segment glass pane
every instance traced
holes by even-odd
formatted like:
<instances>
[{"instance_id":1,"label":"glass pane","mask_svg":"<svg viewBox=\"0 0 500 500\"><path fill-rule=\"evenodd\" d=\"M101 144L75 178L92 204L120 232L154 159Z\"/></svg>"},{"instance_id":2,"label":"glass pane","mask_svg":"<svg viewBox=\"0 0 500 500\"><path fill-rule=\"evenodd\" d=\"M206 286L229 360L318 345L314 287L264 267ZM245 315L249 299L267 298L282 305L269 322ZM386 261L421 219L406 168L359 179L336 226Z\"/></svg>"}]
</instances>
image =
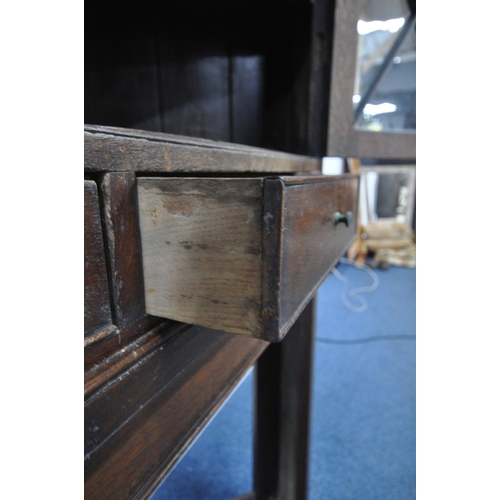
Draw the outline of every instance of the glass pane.
<instances>
[{"instance_id":1,"label":"glass pane","mask_svg":"<svg viewBox=\"0 0 500 500\"><path fill-rule=\"evenodd\" d=\"M385 174L379 175L378 184L376 206L376 211L377 219L384 218L395 218L400 222L405 222L405 216L407 208L408 196L408 190L409 176L401 173L395 175Z\"/></svg>"},{"instance_id":2,"label":"glass pane","mask_svg":"<svg viewBox=\"0 0 500 500\"><path fill-rule=\"evenodd\" d=\"M412 220L414 208L415 182L415 173L414 168L380 167L375 170L370 170L370 167L363 167L360 185L360 213L362 226L385 221L398 223L410 227Z\"/></svg>"},{"instance_id":3,"label":"glass pane","mask_svg":"<svg viewBox=\"0 0 500 500\"><path fill-rule=\"evenodd\" d=\"M383 2L369 0L364 13L358 23L359 44L358 49L357 72L353 97L353 104L356 128L364 130L387 131L416 130L416 40L415 25L410 18L410 13L406 1L390 0Z\"/></svg>"}]
</instances>

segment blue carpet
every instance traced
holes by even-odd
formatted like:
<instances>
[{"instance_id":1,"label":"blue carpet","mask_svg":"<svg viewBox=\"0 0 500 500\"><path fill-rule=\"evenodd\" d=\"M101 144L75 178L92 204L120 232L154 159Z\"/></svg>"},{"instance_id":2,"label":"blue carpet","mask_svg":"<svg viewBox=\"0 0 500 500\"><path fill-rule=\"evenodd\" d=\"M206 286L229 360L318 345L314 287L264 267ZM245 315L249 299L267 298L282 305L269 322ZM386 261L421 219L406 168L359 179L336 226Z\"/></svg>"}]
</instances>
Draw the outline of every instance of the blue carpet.
<instances>
[{"instance_id":1,"label":"blue carpet","mask_svg":"<svg viewBox=\"0 0 500 500\"><path fill-rule=\"evenodd\" d=\"M310 499L404 500L415 499L415 269L393 267L386 271L376 271L380 284L374 292L363 294L368 306L365 312L354 313L342 304L337 304L344 284L331 274L318 292L317 338L351 342L331 344L319 340L315 344L311 437ZM373 282L368 272L346 265L341 265L337 268L349 281L349 288L368 286ZM371 341L378 336L388 340Z\"/></svg>"},{"instance_id":2,"label":"blue carpet","mask_svg":"<svg viewBox=\"0 0 500 500\"><path fill-rule=\"evenodd\" d=\"M345 283L331 273L318 292L317 325L314 359L309 487L309 500L410 500L415 498L416 481L415 472L415 269L392 267L386 271L376 270L379 285L374 291L360 294L366 301L367 309L357 314L344 305L340 298ZM242 383L185 456L152 496L152 500L224 500L250 491L252 486L252 391L253 376L252 372ZM348 282L348 289L371 286L373 277L365 271L341 263L337 269ZM351 305L359 308L360 302L351 297Z\"/></svg>"},{"instance_id":3,"label":"blue carpet","mask_svg":"<svg viewBox=\"0 0 500 500\"><path fill-rule=\"evenodd\" d=\"M194 444L152 496L150 500L227 500L252 490L253 402L253 369L240 384Z\"/></svg>"}]
</instances>

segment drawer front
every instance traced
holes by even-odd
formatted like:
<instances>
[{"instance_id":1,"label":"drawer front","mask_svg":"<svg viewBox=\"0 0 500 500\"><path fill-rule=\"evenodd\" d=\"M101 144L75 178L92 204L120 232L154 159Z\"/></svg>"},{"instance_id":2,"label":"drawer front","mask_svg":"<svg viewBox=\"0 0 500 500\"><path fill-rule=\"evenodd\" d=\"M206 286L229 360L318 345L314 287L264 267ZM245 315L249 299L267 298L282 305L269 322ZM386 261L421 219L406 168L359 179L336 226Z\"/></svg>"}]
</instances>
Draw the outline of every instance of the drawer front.
<instances>
[{"instance_id":1,"label":"drawer front","mask_svg":"<svg viewBox=\"0 0 500 500\"><path fill-rule=\"evenodd\" d=\"M355 176L332 177L243 178L137 178L145 290L146 313L153 315L275 342L281 340L328 273L347 248L355 234L358 180ZM352 222L348 227L333 220L335 212L342 214L352 211Z\"/></svg>"},{"instance_id":2,"label":"drawer front","mask_svg":"<svg viewBox=\"0 0 500 500\"><path fill-rule=\"evenodd\" d=\"M284 180L283 247L281 275L280 330L286 332L298 315L307 304L319 286L353 241L356 233L358 186L358 178L346 178L328 177L318 181L308 182L307 177L300 181L294 178ZM342 217L350 212L350 220L347 226ZM336 218L340 221L335 223L335 214L339 214Z\"/></svg>"}]
</instances>

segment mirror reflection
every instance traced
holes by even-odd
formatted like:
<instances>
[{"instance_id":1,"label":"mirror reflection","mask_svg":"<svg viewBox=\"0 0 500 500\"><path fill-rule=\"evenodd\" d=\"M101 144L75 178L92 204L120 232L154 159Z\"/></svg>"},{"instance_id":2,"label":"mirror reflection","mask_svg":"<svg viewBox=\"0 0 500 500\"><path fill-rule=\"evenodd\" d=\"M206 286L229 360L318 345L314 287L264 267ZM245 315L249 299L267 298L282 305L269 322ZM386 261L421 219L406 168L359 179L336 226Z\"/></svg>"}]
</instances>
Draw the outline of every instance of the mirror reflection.
<instances>
[{"instance_id":1,"label":"mirror reflection","mask_svg":"<svg viewBox=\"0 0 500 500\"><path fill-rule=\"evenodd\" d=\"M410 228L413 220L415 196L415 168L402 166L398 167L387 166L389 167L363 167L361 171L360 188L360 214L362 226L366 226L375 223L398 223Z\"/></svg>"},{"instance_id":2,"label":"mirror reflection","mask_svg":"<svg viewBox=\"0 0 500 500\"><path fill-rule=\"evenodd\" d=\"M353 104L355 127L360 130L381 131L416 131L416 44L415 11L410 8L406 0L368 0L357 23L358 43L357 68L352 100Z\"/></svg>"}]
</instances>

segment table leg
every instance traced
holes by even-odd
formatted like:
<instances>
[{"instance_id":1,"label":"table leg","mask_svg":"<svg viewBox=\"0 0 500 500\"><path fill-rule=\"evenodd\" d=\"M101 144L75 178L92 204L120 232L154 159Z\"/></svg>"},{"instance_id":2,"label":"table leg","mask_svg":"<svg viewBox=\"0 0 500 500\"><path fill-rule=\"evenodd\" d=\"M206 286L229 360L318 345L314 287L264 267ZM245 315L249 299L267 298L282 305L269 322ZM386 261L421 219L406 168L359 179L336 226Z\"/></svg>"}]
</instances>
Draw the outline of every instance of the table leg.
<instances>
[{"instance_id":1,"label":"table leg","mask_svg":"<svg viewBox=\"0 0 500 500\"><path fill-rule=\"evenodd\" d=\"M313 298L297 320L281 343L270 345L256 363L254 461L254 492L256 500L303 500L307 499L309 440L310 403L315 310L315 298Z\"/></svg>"}]
</instances>

